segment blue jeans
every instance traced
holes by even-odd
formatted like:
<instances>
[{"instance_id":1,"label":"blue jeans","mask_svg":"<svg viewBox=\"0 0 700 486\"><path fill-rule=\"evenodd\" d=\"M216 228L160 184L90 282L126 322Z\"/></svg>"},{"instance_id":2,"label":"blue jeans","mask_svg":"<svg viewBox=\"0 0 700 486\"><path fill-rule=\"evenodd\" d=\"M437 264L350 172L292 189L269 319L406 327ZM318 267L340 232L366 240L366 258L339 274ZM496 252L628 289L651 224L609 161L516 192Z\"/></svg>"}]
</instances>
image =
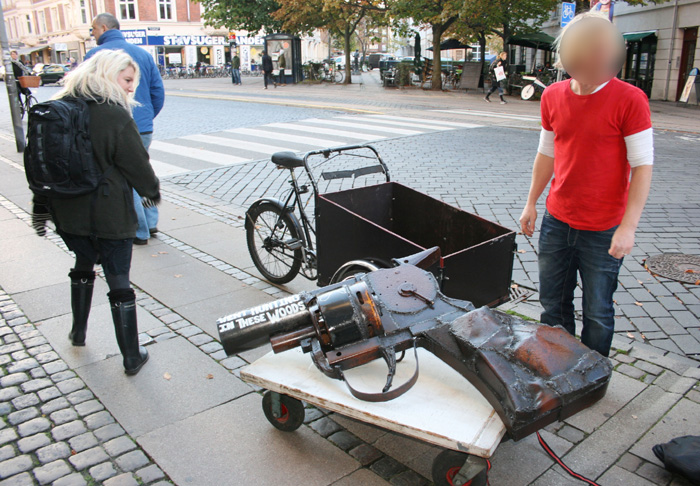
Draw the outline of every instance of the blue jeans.
<instances>
[{"instance_id":1,"label":"blue jeans","mask_svg":"<svg viewBox=\"0 0 700 486\"><path fill-rule=\"evenodd\" d=\"M617 227L602 231L586 231L574 229L545 212L541 227L539 242L539 259L540 301L545 310L541 315L541 322L551 325L562 325L570 334L575 335L574 307L574 292L577 282L577 274L580 274L583 288L583 328L580 340L591 349L595 350L608 357L614 332L614 318L613 295L617 287L618 275L623 259L617 259L608 254L612 237Z\"/></svg>"},{"instance_id":2,"label":"blue jeans","mask_svg":"<svg viewBox=\"0 0 700 486\"><path fill-rule=\"evenodd\" d=\"M233 69L231 70L232 76L232 83L235 84L241 84L240 69Z\"/></svg>"},{"instance_id":3,"label":"blue jeans","mask_svg":"<svg viewBox=\"0 0 700 486\"><path fill-rule=\"evenodd\" d=\"M150 238L150 230L156 228L157 226L159 215L157 207L144 208L142 203L141 198L135 190L133 189L134 205L138 221L138 228L136 234L136 238L143 240L146 240ZM152 140L152 133L145 133L140 135L147 152L149 148Z\"/></svg>"}]
</instances>

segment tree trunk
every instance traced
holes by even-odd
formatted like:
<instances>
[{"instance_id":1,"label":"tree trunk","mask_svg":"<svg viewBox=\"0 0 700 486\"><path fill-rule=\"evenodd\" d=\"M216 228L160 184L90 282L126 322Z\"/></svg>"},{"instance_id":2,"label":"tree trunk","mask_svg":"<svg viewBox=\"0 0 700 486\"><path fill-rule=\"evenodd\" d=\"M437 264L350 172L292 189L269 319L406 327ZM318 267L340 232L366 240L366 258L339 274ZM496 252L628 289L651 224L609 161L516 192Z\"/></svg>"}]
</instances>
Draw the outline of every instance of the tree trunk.
<instances>
[{"instance_id":1,"label":"tree trunk","mask_svg":"<svg viewBox=\"0 0 700 486\"><path fill-rule=\"evenodd\" d=\"M433 55L433 66L431 82L431 90L442 91L442 81L441 76L442 72L441 57L441 52L440 48L442 33L442 24L432 24L432 33Z\"/></svg>"},{"instance_id":2,"label":"tree trunk","mask_svg":"<svg viewBox=\"0 0 700 486\"><path fill-rule=\"evenodd\" d=\"M343 84L352 84L351 75L351 65L350 61L351 37L353 32L351 32L349 25L346 25L344 31L345 69L345 75L344 79Z\"/></svg>"},{"instance_id":3,"label":"tree trunk","mask_svg":"<svg viewBox=\"0 0 700 486\"><path fill-rule=\"evenodd\" d=\"M478 34L480 49L481 55L481 59L479 60L483 63L482 64L486 61L485 57L486 45L486 37L484 32L482 32Z\"/></svg>"}]
</instances>

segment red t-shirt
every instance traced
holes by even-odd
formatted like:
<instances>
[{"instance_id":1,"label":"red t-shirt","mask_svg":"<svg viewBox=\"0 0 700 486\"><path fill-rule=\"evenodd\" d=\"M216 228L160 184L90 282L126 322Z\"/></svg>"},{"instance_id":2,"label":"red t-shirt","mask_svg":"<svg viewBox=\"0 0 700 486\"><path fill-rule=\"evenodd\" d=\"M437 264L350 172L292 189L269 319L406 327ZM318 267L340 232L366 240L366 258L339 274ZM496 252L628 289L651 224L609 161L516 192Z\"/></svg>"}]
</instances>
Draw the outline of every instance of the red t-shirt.
<instances>
[{"instance_id":1,"label":"red t-shirt","mask_svg":"<svg viewBox=\"0 0 700 486\"><path fill-rule=\"evenodd\" d=\"M546 130L554 132L554 176L546 203L547 209L552 216L578 230L603 231L620 224L626 208L629 185L630 171L624 138L651 128L649 103L644 92L630 84L615 78L597 92L584 96L577 95L570 89L570 79L550 85L544 92L541 101L542 126Z\"/></svg>"}]
</instances>

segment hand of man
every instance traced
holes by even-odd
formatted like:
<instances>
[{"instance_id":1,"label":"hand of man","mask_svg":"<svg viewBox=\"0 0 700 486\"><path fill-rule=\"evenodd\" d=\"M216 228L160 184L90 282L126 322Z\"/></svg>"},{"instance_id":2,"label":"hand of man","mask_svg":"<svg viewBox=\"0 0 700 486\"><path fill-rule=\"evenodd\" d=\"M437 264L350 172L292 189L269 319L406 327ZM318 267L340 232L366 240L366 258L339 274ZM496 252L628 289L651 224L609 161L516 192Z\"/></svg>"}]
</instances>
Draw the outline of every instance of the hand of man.
<instances>
[{"instance_id":1,"label":"hand of man","mask_svg":"<svg viewBox=\"0 0 700 486\"><path fill-rule=\"evenodd\" d=\"M527 205L524 209L520 218L521 230L526 236L531 237L533 236L535 228L535 224L537 217L537 211L535 206Z\"/></svg>"},{"instance_id":2,"label":"hand of man","mask_svg":"<svg viewBox=\"0 0 700 486\"><path fill-rule=\"evenodd\" d=\"M159 193L155 198L152 198L142 197L142 204L144 208L150 208L159 205L161 198Z\"/></svg>"},{"instance_id":3,"label":"hand of man","mask_svg":"<svg viewBox=\"0 0 700 486\"><path fill-rule=\"evenodd\" d=\"M619 226L615 232L612 239L610 248L608 253L615 258L620 259L629 254L634 246L635 234L635 229L622 226Z\"/></svg>"}]
</instances>

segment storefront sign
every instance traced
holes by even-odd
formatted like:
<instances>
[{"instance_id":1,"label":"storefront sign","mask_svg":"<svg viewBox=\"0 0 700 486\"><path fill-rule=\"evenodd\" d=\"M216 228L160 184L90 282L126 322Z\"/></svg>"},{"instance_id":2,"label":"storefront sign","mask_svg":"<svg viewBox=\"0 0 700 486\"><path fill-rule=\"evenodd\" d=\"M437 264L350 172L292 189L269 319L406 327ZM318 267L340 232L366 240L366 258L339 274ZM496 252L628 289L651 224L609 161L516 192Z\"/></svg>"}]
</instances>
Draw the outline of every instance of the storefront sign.
<instances>
[{"instance_id":1,"label":"storefront sign","mask_svg":"<svg viewBox=\"0 0 700 486\"><path fill-rule=\"evenodd\" d=\"M238 45L264 45L264 36L248 36L238 35L235 39Z\"/></svg>"},{"instance_id":2,"label":"storefront sign","mask_svg":"<svg viewBox=\"0 0 700 486\"><path fill-rule=\"evenodd\" d=\"M688 103L690 98L691 92L694 86L695 86L696 80L698 76L698 68L691 70L690 75L689 75L679 100L682 103Z\"/></svg>"},{"instance_id":3,"label":"storefront sign","mask_svg":"<svg viewBox=\"0 0 700 486\"><path fill-rule=\"evenodd\" d=\"M221 36L214 37L205 35L174 35L158 36L148 35L148 45L171 46L202 46L225 45L227 42L225 37Z\"/></svg>"},{"instance_id":4,"label":"storefront sign","mask_svg":"<svg viewBox=\"0 0 700 486\"><path fill-rule=\"evenodd\" d=\"M121 31L126 41L134 45L147 45L147 35L146 30L139 29L137 30L123 30Z\"/></svg>"},{"instance_id":5,"label":"storefront sign","mask_svg":"<svg viewBox=\"0 0 700 486\"><path fill-rule=\"evenodd\" d=\"M61 51L59 52L67 51L67 44L65 43L55 43L53 49L56 51Z\"/></svg>"},{"instance_id":6,"label":"storefront sign","mask_svg":"<svg viewBox=\"0 0 700 486\"><path fill-rule=\"evenodd\" d=\"M171 64L181 64L182 62L182 57L181 53L167 53L168 61Z\"/></svg>"}]
</instances>

